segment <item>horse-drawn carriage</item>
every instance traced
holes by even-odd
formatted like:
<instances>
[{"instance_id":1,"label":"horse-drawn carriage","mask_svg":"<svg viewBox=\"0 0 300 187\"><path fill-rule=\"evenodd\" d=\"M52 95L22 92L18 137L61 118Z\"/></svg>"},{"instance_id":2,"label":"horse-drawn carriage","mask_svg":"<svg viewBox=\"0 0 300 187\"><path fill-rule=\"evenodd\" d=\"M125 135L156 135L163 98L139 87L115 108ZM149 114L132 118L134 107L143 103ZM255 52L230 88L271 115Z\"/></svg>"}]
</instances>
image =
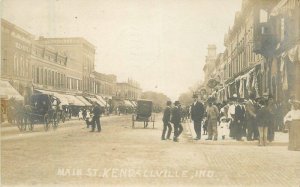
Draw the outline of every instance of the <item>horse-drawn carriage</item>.
<instances>
[{"instance_id":1,"label":"horse-drawn carriage","mask_svg":"<svg viewBox=\"0 0 300 187\"><path fill-rule=\"evenodd\" d=\"M136 113L132 115L132 128L136 127L135 126L135 122L144 122L144 128L146 128L147 127L149 122L152 122L153 124L153 129L154 127L155 119L155 115L152 115L152 111L153 105L152 101L146 100L138 100L137 103Z\"/></svg>"},{"instance_id":2,"label":"horse-drawn carriage","mask_svg":"<svg viewBox=\"0 0 300 187\"><path fill-rule=\"evenodd\" d=\"M20 124L19 122L18 125L20 131L25 131L27 126L28 130L32 131L35 124L43 124L44 126L45 131L47 131L51 125L54 130L58 127L59 121L64 119L63 110L60 109L60 100L54 96L53 95L45 94L35 94L31 96L30 101L30 105L28 105L24 106L23 115L23 119Z\"/></svg>"}]
</instances>

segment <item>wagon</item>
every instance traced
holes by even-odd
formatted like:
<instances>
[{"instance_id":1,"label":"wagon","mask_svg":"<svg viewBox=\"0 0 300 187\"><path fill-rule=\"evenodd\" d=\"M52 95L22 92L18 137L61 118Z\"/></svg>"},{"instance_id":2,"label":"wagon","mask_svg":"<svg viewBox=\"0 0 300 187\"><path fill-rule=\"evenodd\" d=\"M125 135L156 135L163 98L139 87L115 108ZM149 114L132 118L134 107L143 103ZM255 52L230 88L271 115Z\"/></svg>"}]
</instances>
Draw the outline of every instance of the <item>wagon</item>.
<instances>
[{"instance_id":1,"label":"wagon","mask_svg":"<svg viewBox=\"0 0 300 187\"><path fill-rule=\"evenodd\" d=\"M44 126L44 130L47 132L51 124L54 130L57 128L60 121L60 117L62 116L62 110L60 110L59 106L60 102L59 99L52 95L46 94L35 94L30 97L30 105L26 105L25 108L25 112L24 112L26 120L25 121L20 129L21 130L26 130L27 125L28 129L32 131L35 124L43 124Z\"/></svg>"},{"instance_id":2,"label":"wagon","mask_svg":"<svg viewBox=\"0 0 300 187\"><path fill-rule=\"evenodd\" d=\"M149 122L151 122L153 125L153 129L154 127L155 119L155 115L152 115L152 111L153 105L152 101L148 100L138 100L135 114L132 115L132 128L135 128L135 123L138 122L143 122L144 124L144 128L146 128L147 127Z\"/></svg>"}]
</instances>

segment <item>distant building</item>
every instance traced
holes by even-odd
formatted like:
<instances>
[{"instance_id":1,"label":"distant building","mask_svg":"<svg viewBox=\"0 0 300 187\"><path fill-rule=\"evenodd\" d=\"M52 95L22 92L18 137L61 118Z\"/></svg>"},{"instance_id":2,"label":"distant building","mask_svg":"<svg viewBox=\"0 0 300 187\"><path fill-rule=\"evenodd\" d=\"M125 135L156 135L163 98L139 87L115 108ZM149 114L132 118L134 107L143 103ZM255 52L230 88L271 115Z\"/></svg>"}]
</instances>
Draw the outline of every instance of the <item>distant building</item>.
<instances>
[{"instance_id":1,"label":"distant building","mask_svg":"<svg viewBox=\"0 0 300 187\"><path fill-rule=\"evenodd\" d=\"M117 83L117 86L116 97L123 99L130 100L136 100L140 98L142 90L137 82L132 80L129 80L126 82Z\"/></svg>"},{"instance_id":2,"label":"distant building","mask_svg":"<svg viewBox=\"0 0 300 187\"><path fill-rule=\"evenodd\" d=\"M53 48L47 46L41 45L37 42L34 41L32 45L31 59L32 71L32 80L34 89L42 89L54 91L67 90L67 66L69 58L64 54L60 53Z\"/></svg>"},{"instance_id":3,"label":"distant building","mask_svg":"<svg viewBox=\"0 0 300 187\"><path fill-rule=\"evenodd\" d=\"M70 58L69 62L67 63L66 70L66 87L71 90L77 90L82 92L91 93L95 93L95 78L93 74L95 66L94 67L95 59L95 46L93 45L83 38L48 38L40 37L37 42L46 46L54 47L58 51L60 51Z\"/></svg>"},{"instance_id":4,"label":"distant building","mask_svg":"<svg viewBox=\"0 0 300 187\"><path fill-rule=\"evenodd\" d=\"M76 37L64 38L50 38L40 37L36 40L34 35L31 34L19 27L1 18L1 52L2 56L1 63L1 80L8 81L27 100L34 90L57 92L78 95L100 95L110 99L117 94L117 76L110 74L105 74L95 71L95 46L83 38ZM130 82L130 90L128 93L132 99L138 97L136 85Z\"/></svg>"},{"instance_id":5,"label":"distant building","mask_svg":"<svg viewBox=\"0 0 300 187\"><path fill-rule=\"evenodd\" d=\"M111 97L115 95L116 89L116 84L117 78L115 75L109 74L109 75L97 72L93 72L95 79L95 84L94 93L98 95L101 95L107 97Z\"/></svg>"}]
</instances>

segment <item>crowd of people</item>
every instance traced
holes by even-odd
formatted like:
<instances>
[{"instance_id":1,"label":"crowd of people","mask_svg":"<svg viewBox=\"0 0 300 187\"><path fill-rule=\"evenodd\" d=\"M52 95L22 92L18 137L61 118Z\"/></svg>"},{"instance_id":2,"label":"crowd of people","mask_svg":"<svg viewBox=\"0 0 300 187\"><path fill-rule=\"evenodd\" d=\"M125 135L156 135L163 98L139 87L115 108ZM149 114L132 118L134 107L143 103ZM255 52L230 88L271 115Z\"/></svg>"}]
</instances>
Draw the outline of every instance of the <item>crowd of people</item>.
<instances>
[{"instance_id":1,"label":"crowd of people","mask_svg":"<svg viewBox=\"0 0 300 187\"><path fill-rule=\"evenodd\" d=\"M205 101L201 100L197 95L193 95L194 102L189 106L188 117L193 121L194 129L196 136L194 140L201 140L201 132L203 128L203 134L207 134L208 136L206 140L212 140L217 141L219 134L223 140L228 137L237 141L253 141L257 140L259 146L266 146L268 142L274 141L275 137L275 131L281 131L284 127L284 122L291 121L291 115L298 115L299 118L299 110L300 102L294 99L289 102L291 111L298 111L298 112L291 112L287 113L286 107L280 103L276 103L271 95L265 97L257 98L256 99L255 94L250 94L249 98L246 100L242 98L238 98L236 94L227 102L223 102L222 104L217 104L214 98L210 97ZM163 116L163 123L164 125L161 139L163 140L170 139L173 123L174 131L173 141L176 142L183 129L181 124L184 111L181 107L179 101L174 102L174 108L169 100Z\"/></svg>"}]
</instances>

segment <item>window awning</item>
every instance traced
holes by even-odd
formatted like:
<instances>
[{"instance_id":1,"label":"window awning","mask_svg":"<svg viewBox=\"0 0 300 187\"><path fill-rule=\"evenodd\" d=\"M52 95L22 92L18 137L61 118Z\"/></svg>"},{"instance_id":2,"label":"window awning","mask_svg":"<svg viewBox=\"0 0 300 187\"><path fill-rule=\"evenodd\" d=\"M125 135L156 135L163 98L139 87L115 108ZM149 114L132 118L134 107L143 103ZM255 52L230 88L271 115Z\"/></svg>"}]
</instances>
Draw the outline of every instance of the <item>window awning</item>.
<instances>
[{"instance_id":1,"label":"window awning","mask_svg":"<svg viewBox=\"0 0 300 187\"><path fill-rule=\"evenodd\" d=\"M101 101L104 105L109 107L109 106L108 102L107 104L104 98L102 96L96 95L96 98Z\"/></svg>"},{"instance_id":2,"label":"window awning","mask_svg":"<svg viewBox=\"0 0 300 187\"><path fill-rule=\"evenodd\" d=\"M128 100L124 100L125 105L130 107L134 107L132 103Z\"/></svg>"},{"instance_id":3,"label":"window awning","mask_svg":"<svg viewBox=\"0 0 300 187\"><path fill-rule=\"evenodd\" d=\"M24 98L22 95L20 95L18 91L12 87L12 86L8 81L0 80L0 98L3 99L7 99L7 100L11 98L15 98L17 100L22 100L23 102Z\"/></svg>"},{"instance_id":4,"label":"window awning","mask_svg":"<svg viewBox=\"0 0 300 187\"><path fill-rule=\"evenodd\" d=\"M68 99L68 103L71 105L78 106L84 106L86 105L73 95L63 95Z\"/></svg>"},{"instance_id":5,"label":"window awning","mask_svg":"<svg viewBox=\"0 0 300 187\"><path fill-rule=\"evenodd\" d=\"M129 101L132 103L133 107L136 107L136 103L133 101Z\"/></svg>"},{"instance_id":6,"label":"window awning","mask_svg":"<svg viewBox=\"0 0 300 187\"><path fill-rule=\"evenodd\" d=\"M62 106L63 105L69 105L68 99L66 98L64 94L62 94L55 92L43 90L40 90L36 89L35 91L45 94L47 94L52 95L56 97L60 100Z\"/></svg>"},{"instance_id":7,"label":"window awning","mask_svg":"<svg viewBox=\"0 0 300 187\"><path fill-rule=\"evenodd\" d=\"M105 107L105 104L101 102L101 101L96 98L90 97L86 97L89 99L93 102L95 102L101 106L101 107Z\"/></svg>"},{"instance_id":8,"label":"window awning","mask_svg":"<svg viewBox=\"0 0 300 187\"><path fill-rule=\"evenodd\" d=\"M76 96L81 102L85 104L85 106L92 106L92 104L87 101L84 97L80 96Z\"/></svg>"}]
</instances>

